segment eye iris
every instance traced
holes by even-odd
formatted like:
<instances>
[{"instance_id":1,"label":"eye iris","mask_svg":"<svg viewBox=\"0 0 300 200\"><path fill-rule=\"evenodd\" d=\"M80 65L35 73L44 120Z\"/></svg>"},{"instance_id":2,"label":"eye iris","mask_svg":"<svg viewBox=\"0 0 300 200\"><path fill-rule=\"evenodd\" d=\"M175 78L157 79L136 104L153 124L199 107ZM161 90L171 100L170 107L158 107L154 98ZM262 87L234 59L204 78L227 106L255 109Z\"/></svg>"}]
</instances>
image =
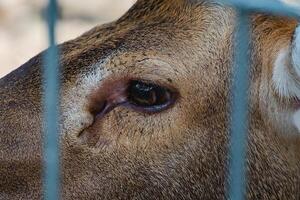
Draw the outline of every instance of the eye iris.
<instances>
[{"instance_id":1,"label":"eye iris","mask_svg":"<svg viewBox=\"0 0 300 200\"><path fill-rule=\"evenodd\" d=\"M168 103L168 102L170 98L170 91L157 85L145 83L140 81L132 81L129 85L128 94L128 98L130 102L138 106L148 107L153 106L157 106L162 105Z\"/></svg>"}]
</instances>

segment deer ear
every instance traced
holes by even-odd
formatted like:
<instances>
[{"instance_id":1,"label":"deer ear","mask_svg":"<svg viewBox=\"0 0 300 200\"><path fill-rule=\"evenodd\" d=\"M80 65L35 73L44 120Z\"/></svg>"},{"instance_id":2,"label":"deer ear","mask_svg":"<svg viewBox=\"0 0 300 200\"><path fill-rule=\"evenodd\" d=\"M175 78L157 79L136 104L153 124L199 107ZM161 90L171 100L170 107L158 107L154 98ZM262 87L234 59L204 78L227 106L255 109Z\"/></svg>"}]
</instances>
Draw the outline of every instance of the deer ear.
<instances>
[{"instance_id":1,"label":"deer ear","mask_svg":"<svg viewBox=\"0 0 300 200\"><path fill-rule=\"evenodd\" d=\"M292 63L291 63L295 72L295 73L298 78L297 80L300 80L300 24L299 24L295 31L294 35L294 39L293 41L291 57ZM293 119L294 123L300 133L300 108L298 108L298 111L296 111L293 117ZM297 96L300 102L300 100L299 95L300 97L300 92L299 90ZM298 88L300 88L300 82L298 82Z\"/></svg>"},{"instance_id":2,"label":"deer ear","mask_svg":"<svg viewBox=\"0 0 300 200\"><path fill-rule=\"evenodd\" d=\"M298 77L300 77L300 24L299 24L295 31L294 36L292 47L292 55L291 53L292 63L293 67Z\"/></svg>"},{"instance_id":3,"label":"deer ear","mask_svg":"<svg viewBox=\"0 0 300 200\"><path fill-rule=\"evenodd\" d=\"M283 98L296 98L300 99L300 24L296 29L294 33L293 40L289 47L281 49L274 63L273 74L272 78L275 89L279 96Z\"/></svg>"},{"instance_id":4,"label":"deer ear","mask_svg":"<svg viewBox=\"0 0 300 200\"><path fill-rule=\"evenodd\" d=\"M292 115L292 120L294 125L300 133L300 25L298 25L294 32L293 38L290 44L280 50L278 54L276 55L273 67L272 82L276 93L279 97L283 99L288 99L284 102L290 102L292 106L292 110L287 111Z\"/></svg>"}]
</instances>

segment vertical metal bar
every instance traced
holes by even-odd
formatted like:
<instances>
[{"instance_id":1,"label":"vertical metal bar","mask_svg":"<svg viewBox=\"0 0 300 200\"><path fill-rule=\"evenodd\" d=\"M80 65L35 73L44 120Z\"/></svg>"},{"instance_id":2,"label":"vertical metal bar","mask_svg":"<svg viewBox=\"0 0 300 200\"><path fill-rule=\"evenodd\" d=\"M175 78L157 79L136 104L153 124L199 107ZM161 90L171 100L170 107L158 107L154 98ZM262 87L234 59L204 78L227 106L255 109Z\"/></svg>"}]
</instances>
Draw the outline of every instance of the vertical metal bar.
<instances>
[{"instance_id":1,"label":"vertical metal bar","mask_svg":"<svg viewBox=\"0 0 300 200\"><path fill-rule=\"evenodd\" d=\"M229 166L229 200L242 200L245 198L246 176L245 172L246 156L247 148L248 114L248 99L249 77L249 68L250 60L248 52L249 48L250 24L249 16L246 10L238 10L237 15L238 19L236 36L233 75L233 80L231 92L232 92L231 106L231 122L230 127L231 133L229 151L229 156L230 161Z\"/></svg>"},{"instance_id":2,"label":"vertical metal bar","mask_svg":"<svg viewBox=\"0 0 300 200\"><path fill-rule=\"evenodd\" d=\"M47 11L47 21L48 25L49 37L50 46L46 53L44 67L44 80L45 78L44 87L44 144L44 199L49 200L58 200L60 195L59 194L60 187L59 180L60 171L59 162L59 77L58 54L58 50L55 44L55 30L57 14L57 5L56 0L49 0Z\"/></svg>"}]
</instances>

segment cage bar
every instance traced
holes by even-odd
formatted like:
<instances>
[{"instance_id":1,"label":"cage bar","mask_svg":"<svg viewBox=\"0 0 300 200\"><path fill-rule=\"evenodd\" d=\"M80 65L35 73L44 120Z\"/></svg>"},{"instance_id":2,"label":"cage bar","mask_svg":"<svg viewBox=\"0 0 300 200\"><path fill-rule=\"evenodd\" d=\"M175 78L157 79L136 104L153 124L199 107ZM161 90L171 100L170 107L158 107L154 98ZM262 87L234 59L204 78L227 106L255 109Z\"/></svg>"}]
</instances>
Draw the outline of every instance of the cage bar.
<instances>
[{"instance_id":1,"label":"cage bar","mask_svg":"<svg viewBox=\"0 0 300 200\"><path fill-rule=\"evenodd\" d=\"M46 53L44 60L44 175L44 180L43 184L44 188L44 200L58 200L60 196L59 193L60 188L59 179L60 174L59 155L59 89L59 67L58 50L56 46L55 39L55 31L57 16L57 4L56 0L49 0L47 11L47 20L49 39L49 44L50 46Z\"/></svg>"},{"instance_id":2,"label":"cage bar","mask_svg":"<svg viewBox=\"0 0 300 200\"><path fill-rule=\"evenodd\" d=\"M229 199L231 200L240 200L244 199L246 177L245 168L247 146L248 114L249 69L250 65L248 50L249 50L249 44L250 22L248 12L244 10L239 10L237 13L237 23L235 39L234 64L233 69L233 81L231 91L232 98L231 101L231 115L230 130L229 155L229 161Z\"/></svg>"}]
</instances>

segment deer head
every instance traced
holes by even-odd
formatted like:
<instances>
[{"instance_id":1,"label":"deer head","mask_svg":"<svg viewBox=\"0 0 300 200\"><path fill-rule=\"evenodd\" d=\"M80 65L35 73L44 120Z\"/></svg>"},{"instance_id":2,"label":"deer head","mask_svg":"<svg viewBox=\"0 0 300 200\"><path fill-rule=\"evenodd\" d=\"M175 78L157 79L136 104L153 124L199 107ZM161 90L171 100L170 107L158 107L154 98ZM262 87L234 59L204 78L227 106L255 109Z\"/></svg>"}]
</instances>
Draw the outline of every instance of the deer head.
<instances>
[{"instance_id":1,"label":"deer head","mask_svg":"<svg viewBox=\"0 0 300 200\"><path fill-rule=\"evenodd\" d=\"M122 17L117 21L97 27L77 38L60 45L61 87L61 133L62 195L63 199L225 199L227 181L229 101L236 16L234 10L210 1L174 0L138 0L136 4ZM298 199L300 179L299 137L300 123L299 83L300 71L300 31L295 20L291 19L260 14L252 15L251 53L251 77L249 115L249 129L247 163L247 199ZM43 53L38 55L16 70L0 80L0 199L40 199L42 195L42 86L43 82L41 74Z\"/></svg>"}]
</instances>

